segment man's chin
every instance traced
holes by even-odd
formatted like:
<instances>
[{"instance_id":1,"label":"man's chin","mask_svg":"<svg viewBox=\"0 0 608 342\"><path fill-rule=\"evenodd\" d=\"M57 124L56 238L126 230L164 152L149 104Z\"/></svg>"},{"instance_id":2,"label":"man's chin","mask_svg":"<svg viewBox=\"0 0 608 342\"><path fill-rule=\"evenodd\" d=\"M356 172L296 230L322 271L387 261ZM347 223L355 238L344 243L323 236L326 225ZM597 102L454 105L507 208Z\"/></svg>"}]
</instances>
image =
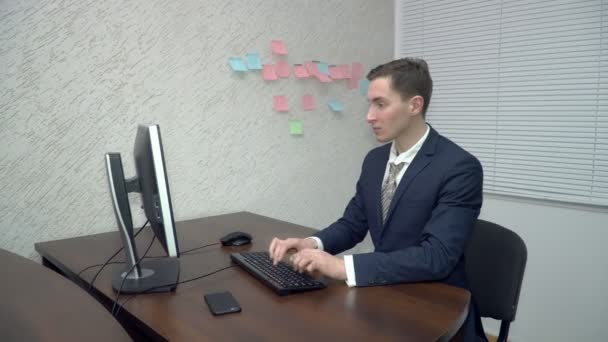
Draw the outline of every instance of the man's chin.
<instances>
[{"instance_id":1,"label":"man's chin","mask_svg":"<svg viewBox=\"0 0 608 342\"><path fill-rule=\"evenodd\" d=\"M376 135L376 140L381 143L386 143L392 141L393 139L383 136Z\"/></svg>"}]
</instances>

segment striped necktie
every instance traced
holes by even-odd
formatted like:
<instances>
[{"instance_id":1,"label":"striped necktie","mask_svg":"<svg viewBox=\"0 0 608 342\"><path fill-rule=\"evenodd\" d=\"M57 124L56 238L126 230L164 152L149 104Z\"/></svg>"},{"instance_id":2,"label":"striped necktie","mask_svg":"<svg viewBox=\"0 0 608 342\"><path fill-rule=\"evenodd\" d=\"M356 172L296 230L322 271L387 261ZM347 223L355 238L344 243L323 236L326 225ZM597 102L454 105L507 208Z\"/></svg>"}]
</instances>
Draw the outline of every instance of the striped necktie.
<instances>
[{"instance_id":1,"label":"striped necktie","mask_svg":"<svg viewBox=\"0 0 608 342\"><path fill-rule=\"evenodd\" d=\"M397 164L390 163L390 168L388 177L386 181L383 185L381 193L382 215L382 221L383 225L385 225L388 214L391 202L394 196L397 186L397 181L396 183L397 176L406 164L404 161L403 163Z\"/></svg>"}]
</instances>

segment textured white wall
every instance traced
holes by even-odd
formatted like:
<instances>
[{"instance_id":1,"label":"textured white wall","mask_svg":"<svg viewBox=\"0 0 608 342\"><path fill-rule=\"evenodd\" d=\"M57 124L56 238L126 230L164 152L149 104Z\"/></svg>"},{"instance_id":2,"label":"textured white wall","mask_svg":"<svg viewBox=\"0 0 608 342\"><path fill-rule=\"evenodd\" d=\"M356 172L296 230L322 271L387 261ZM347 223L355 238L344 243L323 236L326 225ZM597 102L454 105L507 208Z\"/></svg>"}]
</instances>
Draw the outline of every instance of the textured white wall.
<instances>
[{"instance_id":1,"label":"textured white wall","mask_svg":"<svg viewBox=\"0 0 608 342\"><path fill-rule=\"evenodd\" d=\"M72 237L116 229L103 162L105 151L122 152L127 175L133 175L132 146L137 123L158 123L161 127L176 220L246 210L321 229L339 216L353 192L364 154L376 144L365 122L366 99L355 91L348 91L344 83L323 85L315 81L290 79L265 84L258 73L235 75L229 70L227 58L260 51L264 63L273 60L269 46L271 39L283 39L288 47L290 64L315 59L338 63L361 61L367 69L392 58L393 40L393 1L254 0L250 1L135 1L0 1L0 139L2 143L0 158L0 247L35 259L34 242ZM285 115L272 111L272 95L280 92L289 96L291 111ZM316 95L318 110L311 112L299 111L299 97L309 91ZM332 95L344 102L347 110L341 114L332 114L323 102ZM293 137L288 134L288 118L303 119L305 136ZM143 223L143 212L134 209L135 224ZM139 207L139 198L132 194L132 206Z\"/></svg>"}]
</instances>

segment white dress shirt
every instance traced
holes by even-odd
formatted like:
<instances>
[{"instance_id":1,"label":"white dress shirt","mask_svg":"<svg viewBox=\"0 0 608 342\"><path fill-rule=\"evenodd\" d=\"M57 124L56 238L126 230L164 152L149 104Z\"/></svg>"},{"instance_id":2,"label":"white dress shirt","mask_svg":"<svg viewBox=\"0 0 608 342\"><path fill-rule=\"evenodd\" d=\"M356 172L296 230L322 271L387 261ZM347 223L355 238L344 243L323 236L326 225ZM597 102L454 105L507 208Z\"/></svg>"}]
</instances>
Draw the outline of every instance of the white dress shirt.
<instances>
[{"instance_id":1,"label":"white dress shirt","mask_svg":"<svg viewBox=\"0 0 608 342\"><path fill-rule=\"evenodd\" d=\"M392 142L388 161L386 166L382 184L384 185L388 177L391 163L398 165L405 162L406 164L399 173L396 178L397 185L399 184L408 167L411 163L419 151L426 140L430 131L428 124L425 134L407 151L401 153L397 153L396 142ZM356 279L353 259L352 255L345 255L344 259L347 276L346 284L350 287L356 286ZM322 241L316 237L308 237L316 241L318 249L322 250L324 249Z\"/></svg>"}]
</instances>

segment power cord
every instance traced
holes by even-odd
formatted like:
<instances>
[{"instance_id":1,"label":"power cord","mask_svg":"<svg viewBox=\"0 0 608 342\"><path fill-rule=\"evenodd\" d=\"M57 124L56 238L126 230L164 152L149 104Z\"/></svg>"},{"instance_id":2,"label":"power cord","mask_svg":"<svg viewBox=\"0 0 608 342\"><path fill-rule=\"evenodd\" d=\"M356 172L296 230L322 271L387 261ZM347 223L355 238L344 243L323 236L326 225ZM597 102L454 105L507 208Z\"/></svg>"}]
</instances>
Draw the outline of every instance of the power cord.
<instances>
[{"instance_id":1,"label":"power cord","mask_svg":"<svg viewBox=\"0 0 608 342\"><path fill-rule=\"evenodd\" d=\"M226 267L218 269L214 271L189 279L182 281L175 282L175 286L189 282L204 278L213 275L222 271L230 268L235 267L235 265L231 265ZM136 296L131 296L123 301L121 305L120 303L115 313L112 310L112 314L117 318L120 311L128 301L129 301ZM144 294L154 290L160 288L168 286L173 284L167 284L148 288L139 294ZM116 304L118 299L113 303Z\"/></svg>"},{"instance_id":2,"label":"power cord","mask_svg":"<svg viewBox=\"0 0 608 342\"><path fill-rule=\"evenodd\" d=\"M122 261L114 261L110 262L106 262L102 264L97 264L91 265L83 269L77 274L79 278L81 275L81 274L88 270L96 267L108 265L115 264L123 264L126 262Z\"/></svg>"},{"instance_id":3,"label":"power cord","mask_svg":"<svg viewBox=\"0 0 608 342\"><path fill-rule=\"evenodd\" d=\"M219 242L215 243L209 244L194 248L181 252L181 254L186 254L191 252L197 250L208 247L221 244Z\"/></svg>"},{"instance_id":4,"label":"power cord","mask_svg":"<svg viewBox=\"0 0 608 342\"><path fill-rule=\"evenodd\" d=\"M121 291L125 283L127 278L133 269L144 259L146 255L149 251L153 244L156 239L156 235L153 235L153 237L145 252L143 253L142 257L139 258L134 265L130 267L128 271L126 271L125 275L122 280L121 284L117 292L112 309L112 315L114 315L114 312L116 305L121 293Z\"/></svg>"},{"instance_id":5,"label":"power cord","mask_svg":"<svg viewBox=\"0 0 608 342\"><path fill-rule=\"evenodd\" d=\"M107 264L111 263L110 261L121 252L124 248L124 246L121 246L115 253L102 264L101 263L101 267L94 276L91 281L89 285L88 289L89 293L93 287L94 282L105 267ZM136 236L140 234L149 222L148 219L136 233L133 238L134 241ZM85 271L89 269L100 265L93 265L85 268L79 272L78 271L78 276L79 276Z\"/></svg>"},{"instance_id":6,"label":"power cord","mask_svg":"<svg viewBox=\"0 0 608 342\"><path fill-rule=\"evenodd\" d=\"M88 266L80 271L76 274L80 277L84 272L92 268L96 267L101 266L105 267L106 265L115 264L124 264L127 262L121 261L114 261L110 262L106 261L105 263L101 264L96 264ZM218 245L221 243L211 243L213 244L209 244L190 249L182 252L180 254L184 255L194 251L197 250L208 247L216 245ZM167 256L146 256L147 259L160 258L164 258ZM195 253L193 254L197 254L199 253ZM101 272L101 270L98 271Z\"/></svg>"},{"instance_id":7,"label":"power cord","mask_svg":"<svg viewBox=\"0 0 608 342\"><path fill-rule=\"evenodd\" d=\"M102 266L95 275L95 276L91 282L91 286L103 268L107 265L126 264L126 262L122 261L110 261L116 254L102 264L97 264L89 266L84 268L78 272L78 278L85 272L95 267ZM209 247L221 244L217 241L216 243L212 243L198 247L185 250L179 254L188 254L197 250L208 247ZM151 256L153 257L146 256L146 259L166 258L166 256L162 255L160 256ZM134 238L140 232L138 231ZM118 252L119 252L123 249L121 248ZM91 288L89 286L89 291Z\"/></svg>"},{"instance_id":8,"label":"power cord","mask_svg":"<svg viewBox=\"0 0 608 342\"><path fill-rule=\"evenodd\" d=\"M93 287L94 283L104 268L109 264L124 264L127 262L121 261L110 261L115 257L125 248L121 247L102 264L97 264L88 266L81 270L77 274L79 278L85 271L95 267L101 266L92 279L88 288L89 293ZM116 308L120 295L126 279L126 277L124 277L115 299L112 309L112 314L117 316L119 311L125 303L133 297L129 298ZM148 257L146 256L150 249L156 237L154 235L153 238L143 255L137 261L126 273L127 275L145 258L160 258L165 256L155 257ZM192 281L208 276L229 268L234 266L230 266L207 274L181 282L176 282L175 285ZM185 254L211 246L219 245L219 242L204 245L181 252L181 254ZM137 237L147 225L150 221L146 221L138 231L134 234L133 238ZM145 290L142 294L161 287L172 285L168 284L166 285L153 287ZM116 313L114 313L115 309L116 309Z\"/></svg>"}]
</instances>

